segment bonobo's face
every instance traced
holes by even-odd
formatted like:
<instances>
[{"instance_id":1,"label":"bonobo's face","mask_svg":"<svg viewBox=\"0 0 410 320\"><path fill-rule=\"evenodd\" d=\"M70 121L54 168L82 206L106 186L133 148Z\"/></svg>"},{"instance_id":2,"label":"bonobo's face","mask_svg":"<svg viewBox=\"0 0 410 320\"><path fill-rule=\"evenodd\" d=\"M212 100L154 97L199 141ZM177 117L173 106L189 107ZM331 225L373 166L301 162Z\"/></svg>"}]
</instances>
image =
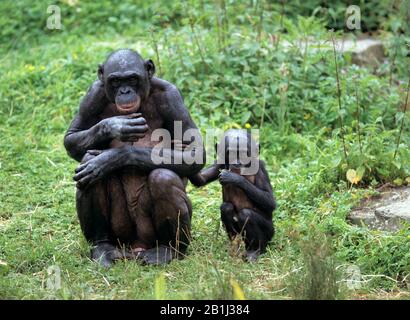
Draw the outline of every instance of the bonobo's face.
<instances>
[{"instance_id":1,"label":"bonobo's face","mask_svg":"<svg viewBox=\"0 0 410 320\"><path fill-rule=\"evenodd\" d=\"M135 51L128 50L119 50L110 55L104 65L100 66L98 72L100 80L104 82L107 99L116 105L118 112L122 114L127 114L136 112L140 107L142 102L148 97L150 89L150 81L155 71L155 66L151 60L144 61Z\"/></svg>"},{"instance_id":2,"label":"bonobo's face","mask_svg":"<svg viewBox=\"0 0 410 320\"><path fill-rule=\"evenodd\" d=\"M223 137L218 147L218 151L219 161L223 162L230 170L237 171L243 168L247 168L251 166L252 161L257 160L259 153L257 144L245 130L241 130L231 129L226 132Z\"/></svg>"}]
</instances>

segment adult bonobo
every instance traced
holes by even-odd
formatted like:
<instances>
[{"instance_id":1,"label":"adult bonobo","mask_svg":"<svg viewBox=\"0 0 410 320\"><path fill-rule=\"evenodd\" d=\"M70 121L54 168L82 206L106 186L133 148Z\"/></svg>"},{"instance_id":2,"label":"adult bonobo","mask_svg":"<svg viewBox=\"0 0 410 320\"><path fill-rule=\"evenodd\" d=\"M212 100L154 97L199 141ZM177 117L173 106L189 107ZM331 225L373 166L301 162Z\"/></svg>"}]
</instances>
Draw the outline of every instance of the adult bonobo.
<instances>
[{"instance_id":1,"label":"adult bonobo","mask_svg":"<svg viewBox=\"0 0 410 320\"><path fill-rule=\"evenodd\" d=\"M259 150L250 133L244 130L230 129L223 136L221 141L217 147L217 162L211 166L190 177L190 182L199 187L219 179L222 186L223 203L220 208L222 221L230 240L234 240L237 236L241 236L245 243L246 252L245 259L249 261L255 261L261 253L265 252L266 248L274 233L272 218L272 212L276 209L276 204L268 174L265 168L264 162L258 158Z\"/></svg>"},{"instance_id":2,"label":"adult bonobo","mask_svg":"<svg viewBox=\"0 0 410 320\"><path fill-rule=\"evenodd\" d=\"M92 85L80 104L79 110L66 133L64 144L70 156L80 162L73 180L77 181L77 211L84 237L92 244L91 255L92 259L105 266L110 266L116 259L134 257L148 264L157 264L166 263L184 254L190 240L191 205L185 191L187 177L197 172L203 167L205 154L200 136L184 138L187 131L198 131L185 106L180 93L176 87L167 81L154 77L155 67L151 60L144 61L137 52L127 49L121 49L110 54L105 63L98 68L98 79ZM179 128L182 133L179 143L187 148L164 148L161 152L167 155L170 161L158 162L152 156L154 148L161 140L153 130L165 128L173 140L178 134L175 128ZM183 160L187 156L194 157L194 161L188 162ZM128 249L120 251L118 245Z\"/></svg>"}]
</instances>

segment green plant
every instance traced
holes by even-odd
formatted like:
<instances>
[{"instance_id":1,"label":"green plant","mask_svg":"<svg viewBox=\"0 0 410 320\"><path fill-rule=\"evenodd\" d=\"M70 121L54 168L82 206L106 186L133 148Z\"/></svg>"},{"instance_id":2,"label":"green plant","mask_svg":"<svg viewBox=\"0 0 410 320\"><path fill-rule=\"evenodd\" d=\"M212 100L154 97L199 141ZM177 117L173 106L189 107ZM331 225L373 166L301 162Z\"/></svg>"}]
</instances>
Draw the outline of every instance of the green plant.
<instances>
[{"instance_id":1,"label":"green plant","mask_svg":"<svg viewBox=\"0 0 410 320\"><path fill-rule=\"evenodd\" d=\"M340 292L338 281L339 277L333 255L327 240L322 234L314 233L302 240L300 245L302 253L303 261L301 266L290 279L289 289L292 295L295 299L316 300L329 300L338 299Z\"/></svg>"}]
</instances>

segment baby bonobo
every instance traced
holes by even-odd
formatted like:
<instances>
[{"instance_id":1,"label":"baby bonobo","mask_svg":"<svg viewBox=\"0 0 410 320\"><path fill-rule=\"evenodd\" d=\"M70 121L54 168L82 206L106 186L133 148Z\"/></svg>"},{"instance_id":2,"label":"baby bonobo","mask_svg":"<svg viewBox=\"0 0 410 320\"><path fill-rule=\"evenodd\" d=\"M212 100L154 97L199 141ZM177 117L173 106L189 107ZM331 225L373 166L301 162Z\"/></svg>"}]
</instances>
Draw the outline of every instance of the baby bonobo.
<instances>
[{"instance_id":1,"label":"baby bonobo","mask_svg":"<svg viewBox=\"0 0 410 320\"><path fill-rule=\"evenodd\" d=\"M275 200L269 178L263 162L258 157L259 152L257 144L246 130L231 129L226 132L217 148L217 160L215 164L190 177L190 181L196 186L202 186L218 179L222 186L223 202L220 208L222 221L231 241L239 235L244 240L246 251L244 258L248 261L256 261L260 254L265 252L267 245L273 236L274 230L272 219L272 213L276 206Z\"/></svg>"}]
</instances>

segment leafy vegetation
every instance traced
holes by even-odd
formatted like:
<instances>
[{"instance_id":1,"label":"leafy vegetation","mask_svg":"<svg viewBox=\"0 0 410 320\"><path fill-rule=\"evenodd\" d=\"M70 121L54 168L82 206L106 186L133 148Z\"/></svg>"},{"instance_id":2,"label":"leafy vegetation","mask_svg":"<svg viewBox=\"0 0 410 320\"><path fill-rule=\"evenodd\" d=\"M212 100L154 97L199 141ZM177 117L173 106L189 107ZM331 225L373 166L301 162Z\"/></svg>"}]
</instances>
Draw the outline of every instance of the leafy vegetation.
<instances>
[{"instance_id":1,"label":"leafy vegetation","mask_svg":"<svg viewBox=\"0 0 410 320\"><path fill-rule=\"evenodd\" d=\"M333 52L331 37L342 36L346 1L295 1L273 4L267 1L158 1L154 3L67 0L55 1L61 8L62 30L49 30L46 26L48 1L5 0L0 3L1 74L0 101L0 298L99 299L138 298L204 299L248 298L255 299L385 297L408 297L410 262L410 235L408 227L394 234L350 225L345 219L352 207L382 184L408 184L410 175L409 116L404 102L408 93L409 39L407 1L360 1L364 30L377 30L386 45L388 59L374 70L352 65L350 56ZM97 66L109 52L122 47L130 47L155 60L159 76L178 85L195 122L201 129L212 128L249 127L260 129L261 157L266 161L279 206L274 215L276 233L268 252L258 264L247 264L228 254L228 240L219 222L220 186L216 183L201 189L187 188L193 203L193 241L186 259L161 268L144 267L132 262L120 262L107 272L88 260L88 247L81 234L75 211L74 184L71 180L76 163L67 156L62 143L63 135L78 106L79 101L95 78ZM347 288L345 268L350 265L358 266L362 275L361 287L354 290ZM48 284L50 265L61 269L61 289L53 290Z\"/></svg>"}]
</instances>

